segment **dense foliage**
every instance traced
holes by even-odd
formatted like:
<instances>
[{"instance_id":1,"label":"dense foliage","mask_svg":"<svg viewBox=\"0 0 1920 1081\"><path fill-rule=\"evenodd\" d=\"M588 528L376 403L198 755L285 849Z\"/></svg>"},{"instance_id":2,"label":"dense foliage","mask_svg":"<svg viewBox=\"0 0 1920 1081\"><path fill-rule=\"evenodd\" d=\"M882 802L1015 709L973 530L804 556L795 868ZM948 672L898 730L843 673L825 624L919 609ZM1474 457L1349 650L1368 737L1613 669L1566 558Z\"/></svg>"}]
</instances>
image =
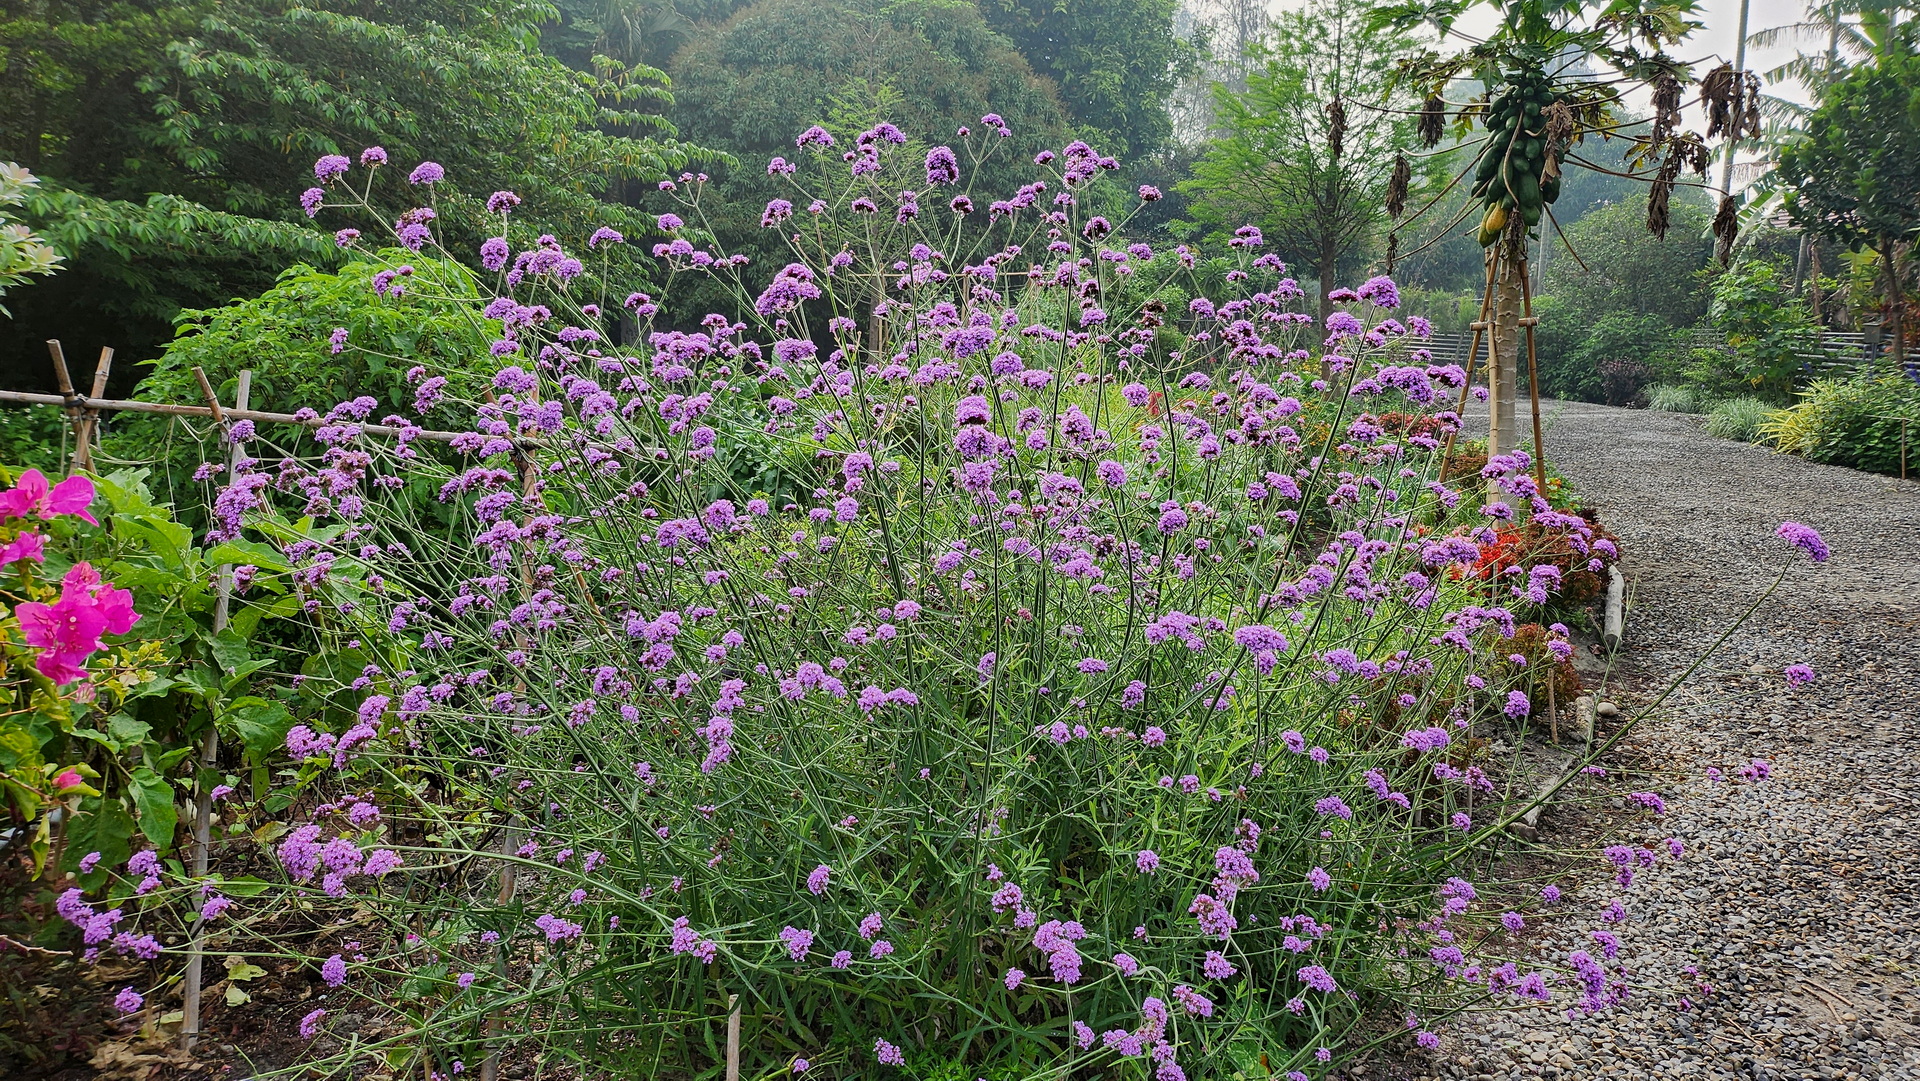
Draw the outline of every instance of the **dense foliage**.
<instances>
[{"instance_id":1,"label":"dense foliage","mask_svg":"<svg viewBox=\"0 0 1920 1081\"><path fill-rule=\"evenodd\" d=\"M26 225L19 222L17 208L37 184L37 178L14 163L0 163L0 298L10 288L58 270L61 257ZM0 316L11 315L1 305Z\"/></svg>"},{"instance_id":2,"label":"dense foliage","mask_svg":"<svg viewBox=\"0 0 1920 1081\"><path fill-rule=\"evenodd\" d=\"M1710 293L1700 274L1711 258L1713 241L1706 231L1711 214L1696 202L1682 199L1671 206L1674 227L1666 238L1651 237L1644 228L1644 207L1636 203L1618 203L1597 209L1566 228L1567 243L1578 256L1550 260L1545 275L1546 300L1538 305L1542 391L1558 398L1630 404L1644 385L1674 368L1684 334L1705 317ZM1668 287L1649 289L1648 281L1672 282Z\"/></svg>"},{"instance_id":3,"label":"dense foliage","mask_svg":"<svg viewBox=\"0 0 1920 1081\"><path fill-rule=\"evenodd\" d=\"M982 186L1004 191L1015 185L1013 166L1062 136L1068 123L1055 90L968 4L881 5L862 0L759 0L685 46L671 64L676 100L672 115L688 139L729 149L741 156L737 165L715 168L704 192L697 224L730 251L746 254L762 267L782 263L786 243L782 231L764 228L761 215L770 200L799 198L789 176L766 168L769 157L791 150L792 133L824 117L826 128L845 140L885 118L912 133L954 133L990 111L1002 116L1011 134L980 175ZM734 297L710 286L687 298L689 318L715 309L733 312ZM926 213L967 229L969 220L942 207L927 207ZM918 178L902 175L895 186L910 189Z\"/></svg>"},{"instance_id":4,"label":"dense foliage","mask_svg":"<svg viewBox=\"0 0 1920 1081\"><path fill-rule=\"evenodd\" d=\"M441 0L409 4L256 2L232 0L101 5L54 0L1 23L0 159L13 158L45 177L48 191L30 210L71 266L50 288L25 296L16 311L34 329L21 338L65 337L82 354L107 343L135 356L163 340L173 312L259 292L290 262L323 256L327 247L283 197L319 155L378 143L397 156L493 175L522 195L529 226L578 232L587 221L626 227L632 220L609 201L624 180L657 178L685 160L656 109L664 100L657 73L644 69L596 74L572 70L535 48L533 32L550 9L520 0ZM46 369L40 357L15 344L6 362L35 376Z\"/></svg>"},{"instance_id":5,"label":"dense foliage","mask_svg":"<svg viewBox=\"0 0 1920 1081\"><path fill-rule=\"evenodd\" d=\"M1802 136L1781 149L1777 169L1789 187L1785 200L1787 213L1802 229L1852 248L1871 247L1881 256L1894 356L1904 358L1906 284L1900 262L1903 248L1920 232L1920 56L1909 39L1871 66L1858 69L1825 91Z\"/></svg>"},{"instance_id":6,"label":"dense foliage","mask_svg":"<svg viewBox=\"0 0 1920 1081\"><path fill-rule=\"evenodd\" d=\"M1814 380L1803 392L1800 400L1788 408L1774 411L1757 423L1756 435L1782 451L1803 455L1811 460L1893 475L1920 476L1920 385L1902 372L1867 370L1845 379Z\"/></svg>"},{"instance_id":7,"label":"dense foliage","mask_svg":"<svg viewBox=\"0 0 1920 1081\"><path fill-rule=\"evenodd\" d=\"M1367 31L1368 6L1356 0L1336 1L1276 16L1269 37L1250 54L1242 88L1215 86L1215 115L1219 131L1182 185L1195 220L1224 234L1241 225L1256 225L1319 283L1321 317L1331 312L1330 294L1339 279L1357 274L1377 258L1389 189L1402 152L1416 146L1414 98L1392 88L1391 76L1398 59L1415 46L1411 34ZM1401 197L1421 197L1425 184L1416 182Z\"/></svg>"},{"instance_id":8,"label":"dense foliage","mask_svg":"<svg viewBox=\"0 0 1920 1081\"><path fill-rule=\"evenodd\" d=\"M1194 44L1180 37L1175 29L1178 0L981 0L980 9L990 25L1008 37L1039 71L1053 78L1070 116L1115 153L1141 162L1163 148L1172 132L1167 103L1179 79L1199 58Z\"/></svg>"}]
</instances>

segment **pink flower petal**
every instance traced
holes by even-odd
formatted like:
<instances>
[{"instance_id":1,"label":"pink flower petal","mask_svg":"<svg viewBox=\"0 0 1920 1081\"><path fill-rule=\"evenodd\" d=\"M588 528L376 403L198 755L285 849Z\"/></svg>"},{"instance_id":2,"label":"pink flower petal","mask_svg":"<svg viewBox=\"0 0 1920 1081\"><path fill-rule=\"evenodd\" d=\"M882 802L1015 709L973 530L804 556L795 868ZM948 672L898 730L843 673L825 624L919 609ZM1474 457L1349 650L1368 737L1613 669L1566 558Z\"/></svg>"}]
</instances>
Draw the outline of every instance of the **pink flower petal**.
<instances>
[{"instance_id":1,"label":"pink flower petal","mask_svg":"<svg viewBox=\"0 0 1920 1081\"><path fill-rule=\"evenodd\" d=\"M46 501L46 509L40 513L43 518L59 514L72 514L96 526L98 522L87 509L95 497L95 487L91 480L83 476L74 475L66 478L52 488Z\"/></svg>"}]
</instances>

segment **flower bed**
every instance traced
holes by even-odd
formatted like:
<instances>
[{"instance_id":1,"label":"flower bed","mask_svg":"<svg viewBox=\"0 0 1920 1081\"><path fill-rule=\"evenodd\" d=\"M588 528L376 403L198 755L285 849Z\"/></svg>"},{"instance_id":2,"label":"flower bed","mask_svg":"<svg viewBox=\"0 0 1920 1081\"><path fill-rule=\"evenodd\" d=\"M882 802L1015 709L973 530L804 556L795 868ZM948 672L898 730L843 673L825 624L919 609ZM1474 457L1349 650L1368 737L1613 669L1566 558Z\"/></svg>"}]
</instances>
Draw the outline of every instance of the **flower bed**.
<instances>
[{"instance_id":1,"label":"flower bed","mask_svg":"<svg viewBox=\"0 0 1920 1081\"><path fill-rule=\"evenodd\" d=\"M1324 327L1297 311L1302 292L1250 228L1231 242L1233 295L1170 304L1198 254L1119 243L1106 161L1080 143L1036 161L1036 181L1003 201L966 191L961 163L994 153L993 122L980 136L911 156L888 124L842 140L817 127L799 137L794 198L768 204L765 222L790 236L795 260L741 296L757 319L670 326L653 297L625 298L640 341L616 347L589 253L624 239L603 229L577 258L554 242L489 241L472 317L495 337L486 395L456 400L444 374L414 369L421 414L473 425L449 459L367 437L371 399L335 407L313 460L243 461L216 512L256 584L298 596L319 644L299 681L309 709L285 741L296 768L255 789L209 881L139 853L128 867L90 865L60 911L105 949L121 934L198 929L211 953L314 968L325 997L300 1015L306 1070L348 1070L371 1061L451 1076L502 1053L628 1076L713 1076L738 996L744 1073L1020 1077L1113 1070L1163 1081L1256 1069L1309 1077L1368 1042L1382 1010L1427 1044L1436 1018L1484 997L1548 999L1549 975L1477 958L1469 944L1523 926L1521 914L1481 912L1458 868L1516 809L1494 802L1476 733L1526 717L1537 673L1565 658L1565 634L1535 628L1508 644L1568 575L1489 572L1516 515L1539 547L1600 566L1593 527L1535 493L1524 455L1486 462L1475 499L1435 479L1459 368L1434 364L1387 278L1348 292ZM751 268L700 247L701 179L665 184L661 273L748 281ZM394 306L461 307L463 292L408 288L407 253L434 244L429 206L401 214L377 285ZM378 168L329 157L307 202L367 220ZM730 450L765 446L779 480L747 488ZM1618 978L1591 959L1580 997L1591 1008L1618 994ZM451 529L421 520L407 494L437 491ZM430 193L444 178L421 166L409 190Z\"/></svg>"}]
</instances>

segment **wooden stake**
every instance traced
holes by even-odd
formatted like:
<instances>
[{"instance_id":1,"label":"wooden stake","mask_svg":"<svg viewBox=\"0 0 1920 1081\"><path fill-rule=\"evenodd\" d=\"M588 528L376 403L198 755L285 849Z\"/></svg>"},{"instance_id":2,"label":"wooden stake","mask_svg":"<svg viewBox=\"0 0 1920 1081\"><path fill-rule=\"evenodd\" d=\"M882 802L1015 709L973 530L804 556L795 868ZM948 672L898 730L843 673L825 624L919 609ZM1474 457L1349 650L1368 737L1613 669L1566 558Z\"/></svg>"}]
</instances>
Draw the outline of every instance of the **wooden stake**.
<instances>
[{"instance_id":1,"label":"wooden stake","mask_svg":"<svg viewBox=\"0 0 1920 1081\"><path fill-rule=\"evenodd\" d=\"M57 339L48 339L46 343L49 351L57 388L60 392L58 396L40 396L48 399L50 403L60 405L66 413L70 428L77 437L80 418L79 398L74 389L61 342Z\"/></svg>"},{"instance_id":2,"label":"wooden stake","mask_svg":"<svg viewBox=\"0 0 1920 1081\"><path fill-rule=\"evenodd\" d=\"M192 875L201 880L207 875L210 857L212 792L209 777L217 767L219 743L218 725L210 724L202 743L196 788L193 836ZM182 1050L192 1051L200 1030L201 996L204 975L203 922L195 916L183 991ZM216 635L229 625L233 583L232 566L223 564L216 569L216 603L212 616L212 627ZM225 438L229 431L220 405L202 368L192 369ZM249 402L252 371L241 372L236 393L236 406L244 411ZM230 439L223 439L229 445L227 485L233 484L233 472L242 454ZM104 376L97 376L96 382L104 382Z\"/></svg>"},{"instance_id":3,"label":"wooden stake","mask_svg":"<svg viewBox=\"0 0 1920 1081\"><path fill-rule=\"evenodd\" d=\"M1464 414L1471 389L1471 382L1482 337L1490 327L1489 317L1493 298L1493 289L1496 262L1491 253L1487 258L1487 283L1483 293L1483 301L1479 319L1472 324L1473 334L1455 416L1462 418L1452 431L1448 431L1443 448L1441 465L1437 480L1443 484L1449 472L1450 460L1458 431L1464 423Z\"/></svg>"},{"instance_id":4,"label":"wooden stake","mask_svg":"<svg viewBox=\"0 0 1920 1081\"><path fill-rule=\"evenodd\" d=\"M501 1021L497 1012L488 1016L485 1029L487 1056L482 1063L480 1073L481 1081L495 1081L499 1078L501 1054L494 1046L494 1040L501 1028ZM509 861L502 861L499 891L497 896L498 904L503 907L512 900L515 890L517 865ZM503 829L501 852L503 856L512 856L516 850L516 831L511 816ZM505 943L499 943L494 946L496 971L504 978L506 971Z\"/></svg>"},{"instance_id":5,"label":"wooden stake","mask_svg":"<svg viewBox=\"0 0 1920 1081\"><path fill-rule=\"evenodd\" d=\"M75 424L76 441L72 461L72 472L92 470L92 451L101 412L90 403L104 396L114 352L113 347L102 347L95 373L88 405Z\"/></svg>"},{"instance_id":6,"label":"wooden stake","mask_svg":"<svg viewBox=\"0 0 1920 1081\"><path fill-rule=\"evenodd\" d=\"M727 1031L726 1064L726 1081L739 1081L740 1073L740 1037L741 1017L738 994L729 994L729 1013Z\"/></svg>"},{"instance_id":7,"label":"wooden stake","mask_svg":"<svg viewBox=\"0 0 1920 1081\"><path fill-rule=\"evenodd\" d=\"M1546 687L1549 709L1550 737L1552 742L1558 745L1557 707L1555 685L1557 681L1557 661L1551 660L1553 654L1549 653L1549 667Z\"/></svg>"}]
</instances>

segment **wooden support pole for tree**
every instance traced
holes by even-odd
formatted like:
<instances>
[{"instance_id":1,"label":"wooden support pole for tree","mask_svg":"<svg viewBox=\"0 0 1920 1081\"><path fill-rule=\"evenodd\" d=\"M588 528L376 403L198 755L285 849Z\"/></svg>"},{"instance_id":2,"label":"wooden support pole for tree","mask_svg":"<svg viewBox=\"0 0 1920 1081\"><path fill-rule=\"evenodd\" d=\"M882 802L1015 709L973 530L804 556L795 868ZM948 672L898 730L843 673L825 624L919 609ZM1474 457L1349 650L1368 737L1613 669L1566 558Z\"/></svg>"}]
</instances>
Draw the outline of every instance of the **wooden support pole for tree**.
<instances>
[{"instance_id":1,"label":"wooden support pole for tree","mask_svg":"<svg viewBox=\"0 0 1920 1081\"><path fill-rule=\"evenodd\" d=\"M1490 327L1489 316L1492 302L1495 267L1493 257L1490 253L1487 258L1487 280L1479 317L1472 325L1473 335L1465 367L1458 404L1455 412L1457 418L1463 417L1470 391L1481 340ZM1446 480L1457 433L1464 420L1459 420L1453 429L1448 432L1443 448L1441 465L1437 480L1442 483Z\"/></svg>"},{"instance_id":2,"label":"wooden support pole for tree","mask_svg":"<svg viewBox=\"0 0 1920 1081\"><path fill-rule=\"evenodd\" d=\"M1524 227L1518 215L1513 215L1507 231L1495 246L1498 253L1495 259L1498 269L1495 291L1492 336L1488 368L1489 406L1488 457L1512 453L1517 444L1514 415L1519 354L1519 320L1522 315L1522 291L1525 285L1524 263L1520 250L1524 245Z\"/></svg>"},{"instance_id":3,"label":"wooden support pole for tree","mask_svg":"<svg viewBox=\"0 0 1920 1081\"><path fill-rule=\"evenodd\" d=\"M212 791L219 750L218 726L210 722L201 747L194 805L192 875L202 880L208 872L211 843ZM195 915L183 992L181 1048L191 1052L200 1031L201 997L204 974L204 922ZM239 447L230 437L230 425L204 370L197 366L192 370L228 448L228 485L233 484L233 474L242 454ZM216 635L225 630L229 623L234 582L231 565L223 564L216 569L216 601L211 624ZM252 371L241 371L236 391L236 408L244 411L249 403Z\"/></svg>"},{"instance_id":4,"label":"wooden support pole for tree","mask_svg":"<svg viewBox=\"0 0 1920 1081\"><path fill-rule=\"evenodd\" d=\"M55 404L62 407L67 417L70 429L77 436L81 413L81 400L74 388L62 345L58 339L47 339L48 348L59 396L38 396L48 399L49 404Z\"/></svg>"},{"instance_id":5,"label":"wooden support pole for tree","mask_svg":"<svg viewBox=\"0 0 1920 1081\"><path fill-rule=\"evenodd\" d=\"M498 1011L489 1014L485 1027L487 1056L482 1062L480 1072L481 1081L498 1081L502 1056L494 1043L503 1026ZM512 901L515 892L517 865L509 860L503 860L501 865L497 903L503 907ZM513 820L510 816L502 832L501 855L512 856L516 850L516 832ZM496 972L504 979L507 969L505 941L500 941L494 947Z\"/></svg>"}]
</instances>

